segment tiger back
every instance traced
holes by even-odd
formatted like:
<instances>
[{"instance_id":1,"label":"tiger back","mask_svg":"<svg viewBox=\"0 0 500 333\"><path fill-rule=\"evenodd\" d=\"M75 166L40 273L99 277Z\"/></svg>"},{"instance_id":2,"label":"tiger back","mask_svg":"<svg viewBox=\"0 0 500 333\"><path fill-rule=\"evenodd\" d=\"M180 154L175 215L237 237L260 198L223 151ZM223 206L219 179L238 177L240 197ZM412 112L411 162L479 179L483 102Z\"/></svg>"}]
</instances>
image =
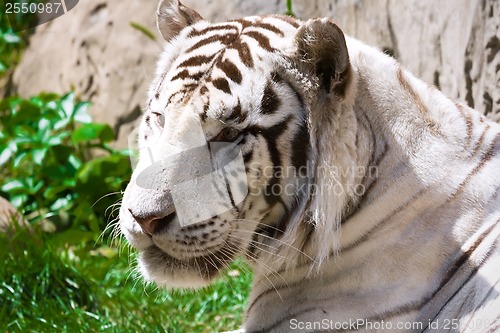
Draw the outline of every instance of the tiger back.
<instances>
[{"instance_id":1,"label":"tiger back","mask_svg":"<svg viewBox=\"0 0 500 333\"><path fill-rule=\"evenodd\" d=\"M163 0L158 7L158 26L167 44L159 60L139 132L140 159L125 193L120 213L120 229L127 239L140 253L139 268L145 279L167 287L195 287L208 284L239 255L253 267L255 275L244 324L244 332L495 332L500 325L500 261L498 241L500 230L500 126L464 105L452 101L435 88L418 79L389 56L344 34L330 19L299 20L279 15L256 16L214 24L204 21L200 15L177 1Z\"/></svg>"}]
</instances>

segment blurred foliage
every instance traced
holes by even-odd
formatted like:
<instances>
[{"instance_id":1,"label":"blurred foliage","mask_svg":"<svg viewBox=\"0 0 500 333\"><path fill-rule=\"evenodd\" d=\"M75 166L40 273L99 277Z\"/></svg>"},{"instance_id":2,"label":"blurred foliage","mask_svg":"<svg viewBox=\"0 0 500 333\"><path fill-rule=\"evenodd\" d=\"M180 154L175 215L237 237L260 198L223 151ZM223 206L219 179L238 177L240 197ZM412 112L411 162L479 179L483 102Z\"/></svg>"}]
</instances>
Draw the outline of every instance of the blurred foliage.
<instances>
[{"instance_id":1,"label":"blurred foliage","mask_svg":"<svg viewBox=\"0 0 500 333\"><path fill-rule=\"evenodd\" d=\"M119 197L131 173L131 169L127 151L115 150L108 145L114 138L114 132L109 125L93 123L87 111L90 103L78 101L72 92L61 97L55 94L42 93L27 100L13 96L0 101L0 190L0 194L8 199L30 220L50 219L59 229L78 228L82 231L100 232L106 223L103 212L115 202L114 198ZM78 234L78 242L82 238L85 234ZM109 196L110 191L117 196Z\"/></svg>"},{"instance_id":2,"label":"blurred foliage","mask_svg":"<svg viewBox=\"0 0 500 333\"><path fill-rule=\"evenodd\" d=\"M71 232L64 233L68 242L91 239L103 229L106 222L105 211L115 202L131 172L130 165L125 151L114 150L108 145L114 138L113 130L109 125L92 123L87 111L90 103L77 101L72 92L64 96L48 93L41 93L29 99L23 99L16 96L7 97L0 101L0 195L8 199L32 222L42 219L50 219L60 231L73 227ZM0 0L2 9L0 25L0 76L5 84L20 59L21 53L27 45L29 36L33 29L27 29L35 24L37 19L36 14L5 14L5 2L18 3L37 3L41 0ZM118 195L107 196L110 192Z\"/></svg>"},{"instance_id":3,"label":"blurred foliage","mask_svg":"<svg viewBox=\"0 0 500 333\"><path fill-rule=\"evenodd\" d=\"M33 26L37 19L36 14L30 13L25 14L21 13L7 16L5 8L5 4L8 2L21 2L20 0L12 1L0 0L0 5L1 9L0 16L0 78L11 74L20 59L22 51L24 50L28 43L29 35L33 32L33 28L28 30L29 27ZM34 0L24 1L24 2L31 3L36 3L41 2Z\"/></svg>"}]
</instances>

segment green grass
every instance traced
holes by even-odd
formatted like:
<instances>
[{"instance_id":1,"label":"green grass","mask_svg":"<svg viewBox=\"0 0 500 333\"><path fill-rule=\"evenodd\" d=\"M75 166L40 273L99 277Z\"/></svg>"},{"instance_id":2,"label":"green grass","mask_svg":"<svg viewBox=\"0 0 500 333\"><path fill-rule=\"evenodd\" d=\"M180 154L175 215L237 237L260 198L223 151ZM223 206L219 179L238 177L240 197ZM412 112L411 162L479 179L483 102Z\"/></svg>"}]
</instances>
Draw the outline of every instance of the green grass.
<instances>
[{"instance_id":1,"label":"green grass","mask_svg":"<svg viewBox=\"0 0 500 333\"><path fill-rule=\"evenodd\" d=\"M144 285L143 281L133 276L132 271L134 254L122 253L116 248L103 244L57 245L54 237L36 232L19 232L13 236L0 235L0 332L186 332L218 332L239 328L253 274L241 261L233 265L230 275L226 273L213 285L198 291L173 291L159 290L150 285Z\"/></svg>"}]
</instances>

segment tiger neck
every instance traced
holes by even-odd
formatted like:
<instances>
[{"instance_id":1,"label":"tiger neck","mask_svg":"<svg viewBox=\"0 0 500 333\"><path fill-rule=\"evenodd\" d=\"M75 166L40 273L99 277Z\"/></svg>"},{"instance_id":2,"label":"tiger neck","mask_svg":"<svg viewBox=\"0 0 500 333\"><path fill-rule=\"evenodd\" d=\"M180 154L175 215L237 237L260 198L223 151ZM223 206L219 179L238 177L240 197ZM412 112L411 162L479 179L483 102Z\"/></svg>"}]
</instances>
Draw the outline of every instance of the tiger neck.
<instances>
[{"instance_id":1,"label":"tiger neck","mask_svg":"<svg viewBox=\"0 0 500 333\"><path fill-rule=\"evenodd\" d=\"M330 264L354 248L356 244L371 236L370 230L374 229L380 221L379 217L389 214L404 203L404 197L422 187L420 180L432 181L432 170L422 169L420 174L414 174L415 169L412 163L422 163L414 158L425 150L427 138L440 135L431 118L421 123L421 108L414 100L415 89L420 89L425 83L412 81L417 87L405 87L404 75L412 75L403 71L395 60L355 40L347 38L354 76L352 100L332 108L332 116L327 123L318 124L317 141L313 150L317 152L314 157L316 172L312 184L317 191L296 221L292 221L277 247L281 260L270 256L262 261L275 263L271 269L279 272L288 271L300 271L299 275L308 276L315 272L320 272L325 264ZM434 196L438 200L447 195L446 190L428 192L429 198L420 204L430 205ZM381 196L388 198L386 204L382 206L375 204ZM434 97L441 102L446 98L437 92ZM450 230L451 226L443 224L441 228ZM399 184L394 184L395 173L399 180ZM429 154L424 158L433 158Z\"/></svg>"},{"instance_id":2,"label":"tiger neck","mask_svg":"<svg viewBox=\"0 0 500 333\"><path fill-rule=\"evenodd\" d=\"M310 184L314 193L295 215L289 216L290 220L286 232L275 246L280 254L278 259L272 254L262 254L261 260L266 263L273 262L273 266L257 270L263 271L270 270L281 271L307 268L306 274L319 270L326 261L333 256L338 256L342 245L343 222L354 214L379 176L378 164L387 151L387 140L382 134L383 130L377 128L376 115L359 95L366 93L366 83L360 72L362 70L357 62L362 57L356 55L353 61L351 87L346 94L346 99L341 103L330 101L319 103L320 108L328 104L328 110L312 110L308 112L325 113L325 117L311 121L311 133L314 138L311 144L313 153L311 157L315 171ZM312 96L310 100L316 100L318 96Z\"/></svg>"},{"instance_id":3,"label":"tiger neck","mask_svg":"<svg viewBox=\"0 0 500 333\"><path fill-rule=\"evenodd\" d=\"M423 165L430 161L423 161L420 157L432 159L430 155L422 152L435 143L428 138L440 137L442 128L432 113L424 109L416 95L432 95L436 102L443 102L444 96L407 72L392 58L356 40L347 38L354 78L351 99L333 108L334 116L330 122L321 124L324 130L318 134L315 186L321 191L313 197L310 207L310 221L303 221L314 225L314 232L308 235L308 239L303 248L306 253L316 260L311 266L319 269L329 258L342 256L343 252L369 236L366 232L376 227L378 220L371 216L359 213L366 211L370 212L374 201L381 195L392 196L393 207L376 207L372 214L390 213L391 209L397 209L399 200L397 192L407 194L421 187L419 180L433 181L433 170L428 168L420 170L421 174L414 174L414 163ZM389 188L394 187L392 177L396 171L401 175L407 174L407 178L395 193L386 193ZM443 195L437 191L428 194L438 197Z\"/></svg>"}]
</instances>

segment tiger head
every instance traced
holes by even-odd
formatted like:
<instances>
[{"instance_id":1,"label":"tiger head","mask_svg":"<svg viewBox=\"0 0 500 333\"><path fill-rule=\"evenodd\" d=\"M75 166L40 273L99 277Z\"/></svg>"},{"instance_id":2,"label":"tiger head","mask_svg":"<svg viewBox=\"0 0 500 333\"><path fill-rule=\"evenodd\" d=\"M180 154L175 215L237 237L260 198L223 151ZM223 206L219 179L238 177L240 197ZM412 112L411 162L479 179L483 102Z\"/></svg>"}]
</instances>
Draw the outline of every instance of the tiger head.
<instances>
[{"instance_id":1,"label":"tiger head","mask_svg":"<svg viewBox=\"0 0 500 333\"><path fill-rule=\"evenodd\" d=\"M327 232L319 228L319 217L315 212L320 191L315 187L322 150L330 150L329 143L321 138L328 124L343 116L341 111L352 102L354 78L343 33L334 23L325 19L304 22L285 16L256 16L215 24L203 20L199 14L174 0L163 0L158 7L157 17L158 27L167 44L158 62L156 76L150 87L147 105L138 133L139 161L124 195L120 216L120 227L127 240L140 251L139 267L145 278L160 285L175 287L195 287L208 283L239 254L251 262L285 266L314 259L314 253L307 250L314 238L306 237L317 232L317 239L323 239ZM347 193L331 205L342 205L349 200Z\"/></svg>"}]
</instances>

